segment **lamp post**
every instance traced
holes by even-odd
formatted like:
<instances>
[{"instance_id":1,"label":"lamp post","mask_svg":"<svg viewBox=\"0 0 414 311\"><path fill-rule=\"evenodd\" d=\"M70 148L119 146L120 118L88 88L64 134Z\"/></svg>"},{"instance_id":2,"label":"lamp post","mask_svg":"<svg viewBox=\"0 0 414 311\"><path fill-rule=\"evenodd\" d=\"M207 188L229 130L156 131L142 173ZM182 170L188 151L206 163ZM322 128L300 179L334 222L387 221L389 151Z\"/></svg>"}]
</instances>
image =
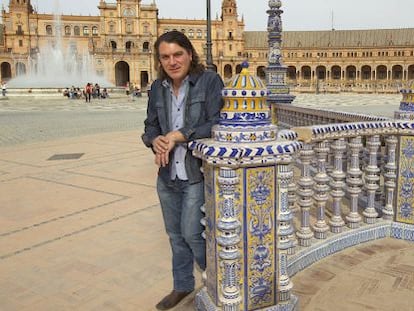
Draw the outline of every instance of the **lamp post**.
<instances>
[{"instance_id":1,"label":"lamp post","mask_svg":"<svg viewBox=\"0 0 414 311\"><path fill-rule=\"evenodd\" d=\"M213 66L212 55L212 50L211 31L211 9L210 0L206 0L207 14L207 39L206 46L207 50L206 57L206 61L207 69L210 70L214 70Z\"/></svg>"}]
</instances>

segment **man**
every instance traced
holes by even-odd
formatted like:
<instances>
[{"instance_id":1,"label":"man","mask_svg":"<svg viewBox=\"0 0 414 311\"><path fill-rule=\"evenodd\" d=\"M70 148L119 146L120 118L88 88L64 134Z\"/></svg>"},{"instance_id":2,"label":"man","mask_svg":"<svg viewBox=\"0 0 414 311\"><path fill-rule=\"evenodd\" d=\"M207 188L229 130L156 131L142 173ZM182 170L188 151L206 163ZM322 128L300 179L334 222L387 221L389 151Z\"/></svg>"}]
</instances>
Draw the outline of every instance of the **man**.
<instances>
[{"instance_id":1,"label":"man","mask_svg":"<svg viewBox=\"0 0 414 311\"><path fill-rule=\"evenodd\" d=\"M171 31L160 36L154 46L158 78L151 86L145 123L145 131L142 138L146 146L152 148L155 155L155 162L159 168L157 183L157 190L161 205L166 232L169 236L172 253L172 265L174 285L173 291L161 300L156 306L158 310L166 310L173 307L194 290L193 262L195 261L203 271L206 265L205 250L205 241L201 235L203 228L200 221L203 216L200 208L204 203L204 184L202 174L200 170L201 161L193 157L187 146L189 140L211 137L211 127L219 121L219 112L223 105L221 94L223 83L220 77L216 73L209 71L205 71L193 46L187 37L179 31Z\"/></svg>"}]
</instances>

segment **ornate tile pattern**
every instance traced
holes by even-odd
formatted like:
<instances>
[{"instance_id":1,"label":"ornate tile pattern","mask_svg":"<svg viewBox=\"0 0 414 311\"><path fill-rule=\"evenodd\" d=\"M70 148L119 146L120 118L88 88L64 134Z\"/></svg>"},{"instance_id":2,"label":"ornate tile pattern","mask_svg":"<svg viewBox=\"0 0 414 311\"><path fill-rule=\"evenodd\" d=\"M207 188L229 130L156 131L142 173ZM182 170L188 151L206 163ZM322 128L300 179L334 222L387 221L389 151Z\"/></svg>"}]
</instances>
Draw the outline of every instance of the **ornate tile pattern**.
<instances>
[{"instance_id":1,"label":"ornate tile pattern","mask_svg":"<svg viewBox=\"0 0 414 311\"><path fill-rule=\"evenodd\" d=\"M246 235L244 256L246 257L245 268L246 279L244 284L245 290L245 299L249 310L253 310L270 306L275 304L276 282L274 278L275 264L275 169L272 165L271 167L249 168L245 169L245 176L246 214L244 223Z\"/></svg>"},{"instance_id":2,"label":"ornate tile pattern","mask_svg":"<svg viewBox=\"0 0 414 311\"><path fill-rule=\"evenodd\" d=\"M414 188L414 137L410 136L401 136L398 154L399 158L398 164L397 193L397 202L396 221L409 224L414 224L414 198L413 194Z\"/></svg>"}]
</instances>

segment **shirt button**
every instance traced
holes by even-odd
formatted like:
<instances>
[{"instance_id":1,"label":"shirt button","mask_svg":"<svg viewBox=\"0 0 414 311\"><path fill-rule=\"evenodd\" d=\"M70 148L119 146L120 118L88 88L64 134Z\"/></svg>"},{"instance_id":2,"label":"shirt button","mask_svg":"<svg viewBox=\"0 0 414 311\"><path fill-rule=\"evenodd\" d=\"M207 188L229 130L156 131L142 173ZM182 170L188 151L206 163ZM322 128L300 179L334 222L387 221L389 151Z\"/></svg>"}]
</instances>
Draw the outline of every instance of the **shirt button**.
<instances>
[{"instance_id":1,"label":"shirt button","mask_svg":"<svg viewBox=\"0 0 414 311\"><path fill-rule=\"evenodd\" d=\"M180 111L180 109L177 110Z\"/></svg>"},{"instance_id":2,"label":"shirt button","mask_svg":"<svg viewBox=\"0 0 414 311\"><path fill-rule=\"evenodd\" d=\"M179 161L176 161L176 164L179 164Z\"/></svg>"}]
</instances>

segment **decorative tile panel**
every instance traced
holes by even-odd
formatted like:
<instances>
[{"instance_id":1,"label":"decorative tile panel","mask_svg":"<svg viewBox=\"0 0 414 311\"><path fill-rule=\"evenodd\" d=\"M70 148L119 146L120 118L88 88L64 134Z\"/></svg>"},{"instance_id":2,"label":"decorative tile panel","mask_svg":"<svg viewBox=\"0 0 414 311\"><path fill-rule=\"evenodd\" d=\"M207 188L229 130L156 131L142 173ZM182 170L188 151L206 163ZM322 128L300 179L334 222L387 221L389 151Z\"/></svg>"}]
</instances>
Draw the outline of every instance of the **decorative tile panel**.
<instances>
[{"instance_id":1,"label":"decorative tile panel","mask_svg":"<svg viewBox=\"0 0 414 311\"><path fill-rule=\"evenodd\" d=\"M409 224L414 224L414 176L414 137L410 136L400 136L400 144L398 153L399 157L398 165L397 192L397 202L396 221Z\"/></svg>"},{"instance_id":2,"label":"decorative tile panel","mask_svg":"<svg viewBox=\"0 0 414 311\"><path fill-rule=\"evenodd\" d=\"M246 216L244 226L246 237L245 253L246 261L245 265L246 269L245 292L245 299L248 306L248 310L253 310L270 306L275 304L276 284L274 277L275 263L275 167L271 166L270 167L248 168L245 171Z\"/></svg>"}]
</instances>

